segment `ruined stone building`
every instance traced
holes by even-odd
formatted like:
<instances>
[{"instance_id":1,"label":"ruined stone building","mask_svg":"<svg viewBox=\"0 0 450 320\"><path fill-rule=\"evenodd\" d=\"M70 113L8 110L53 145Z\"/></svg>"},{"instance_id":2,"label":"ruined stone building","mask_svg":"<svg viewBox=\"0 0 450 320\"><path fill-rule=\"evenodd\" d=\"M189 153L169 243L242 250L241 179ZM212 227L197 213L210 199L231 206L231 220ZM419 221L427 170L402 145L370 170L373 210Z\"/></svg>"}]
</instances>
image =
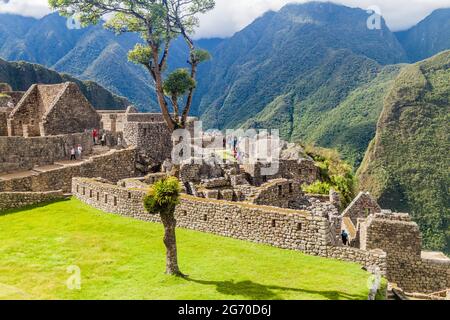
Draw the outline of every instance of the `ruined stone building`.
<instances>
[{"instance_id":1,"label":"ruined stone building","mask_svg":"<svg viewBox=\"0 0 450 320\"><path fill-rule=\"evenodd\" d=\"M75 83L67 82L67 83L52 85L32 85L16 105L9 115L7 121L7 126L8 136L21 136L25 137L46 136L75 133L83 132L87 130L91 130L100 126L100 117Z\"/></svg>"},{"instance_id":2,"label":"ruined stone building","mask_svg":"<svg viewBox=\"0 0 450 320\"><path fill-rule=\"evenodd\" d=\"M398 214L383 210L369 194L361 192L341 214L339 194L332 191L329 196L309 195L302 192L301 185L315 182L321 175L314 161L297 148L284 143L281 147L281 156L277 163L277 173L265 176L262 170L267 164L261 162L240 164L236 161L215 161L215 150L211 143L214 137L202 144L210 158L199 160L191 157L177 166L170 161L174 142L161 114L139 113L133 106L123 111L95 111L74 82L55 85L34 85L25 93L13 92L10 86L0 83L0 210L46 201L64 193L71 193L85 203L105 211L148 221L159 222L157 215L147 214L143 207L143 198L151 184L170 175L175 176L181 181L184 193L176 214L179 226L205 232L301 251L307 254L355 262L370 270L376 268L391 281L407 291L432 292L450 287L450 261L440 253L423 252L419 227L405 214ZM57 162L69 157L69 147L80 143L86 151L87 159L68 165ZM91 155L95 148L92 137L92 129L99 129L107 138L107 147L99 154ZM342 229L350 234L351 246L343 246L340 236ZM191 118L189 128L195 119Z\"/></svg>"},{"instance_id":3,"label":"ruined stone building","mask_svg":"<svg viewBox=\"0 0 450 320\"><path fill-rule=\"evenodd\" d=\"M8 117L12 111L14 107L20 100L25 93L20 91L13 91L10 85L5 83L0 83L0 136L7 136L8 134L7 123Z\"/></svg>"}]
</instances>

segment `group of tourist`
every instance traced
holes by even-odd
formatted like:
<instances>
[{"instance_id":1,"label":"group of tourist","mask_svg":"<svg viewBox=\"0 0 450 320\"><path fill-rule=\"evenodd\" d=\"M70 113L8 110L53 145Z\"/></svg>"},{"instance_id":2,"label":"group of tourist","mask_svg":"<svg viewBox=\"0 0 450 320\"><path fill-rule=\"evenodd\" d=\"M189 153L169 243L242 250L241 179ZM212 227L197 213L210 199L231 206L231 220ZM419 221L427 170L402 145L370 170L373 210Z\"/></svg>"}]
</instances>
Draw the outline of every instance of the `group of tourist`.
<instances>
[{"instance_id":1,"label":"group of tourist","mask_svg":"<svg viewBox=\"0 0 450 320\"><path fill-rule=\"evenodd\" d=\"M107 135L105 131L100 131L96 129L94 129L92 133L92 137L93 139L94 145L98 145L105 146L107 145ZM117 138L117 145L118 147L122 147L122 139L119 135Z\"/></svg>"},{"instance_id":2,"label":"group of tourist","mask_svg":"<svg viewBox=\"0 0 450 320\"><path fill-rule=\"evenodd\" d=\"M94 144L97 145L106 146L106 132L100 132L96 129L94 129L92 135Z\"/></svg>"},{"instance_id":3,"label":"group of tourist","mask_svg":"<svg viewBox=\"0 0 450 320\"><path fill-rule=\"evenodd\" d=\"M82 156L83 148L81 144L77 144L79 145L73 146L71 147L70 152L70 159L71 161L82 160Z\"/></svg>"}]
</instances>

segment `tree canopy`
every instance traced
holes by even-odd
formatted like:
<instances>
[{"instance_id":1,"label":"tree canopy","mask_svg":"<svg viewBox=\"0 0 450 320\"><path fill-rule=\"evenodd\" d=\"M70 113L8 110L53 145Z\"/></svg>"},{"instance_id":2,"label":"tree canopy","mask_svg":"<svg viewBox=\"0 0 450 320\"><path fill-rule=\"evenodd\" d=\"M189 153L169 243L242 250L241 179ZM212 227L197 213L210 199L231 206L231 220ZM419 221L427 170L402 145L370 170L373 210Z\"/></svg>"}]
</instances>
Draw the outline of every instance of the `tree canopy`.
<instances>
[{"instance_id":1,"label":"tree canopy","mask_svg":"<svg viewBox=\"0 0 450 320\"><path fill-rule=\"evenodd\" d=\"M193 93L195 89L195 84L182 93L187 96L183 110L178 109L178 99L182 95L178 95L175 101L173 95L169 97L172 104L171 109L164 89L164 78L172 40L181 36L187 43L189 50L188 64L190 65L190 77L195 81L198 64L211 58L207 52L196 48L192 36L199 23L198 15L207 12L215 7L215 0L48 0L51 8L58 9L62 15L76 15L82 25L97 24L108 14L108 18L105 27L114 31L118 34L129 32L140 34L143 42L136 44L135 48L129 52L128 57L130 61L143 65L151 75L155 83L155 88L163 116L170 130L185 127L192 103ZM181 71L175 71L175 78L179 77Z\"/></svg>"}]
</instances>

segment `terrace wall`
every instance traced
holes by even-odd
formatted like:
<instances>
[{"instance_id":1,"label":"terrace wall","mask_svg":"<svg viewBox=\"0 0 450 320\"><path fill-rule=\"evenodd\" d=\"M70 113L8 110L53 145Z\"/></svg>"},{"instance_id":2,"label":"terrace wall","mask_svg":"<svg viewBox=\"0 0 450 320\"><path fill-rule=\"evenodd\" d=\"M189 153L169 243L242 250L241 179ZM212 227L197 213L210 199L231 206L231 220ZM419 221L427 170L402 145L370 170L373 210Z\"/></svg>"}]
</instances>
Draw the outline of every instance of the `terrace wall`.
<instances>
[{"instance_id":1,"label":"terrace wall","mask_svg":"<svg viewBox=\"0 0 450 320\"><path fill-rule=\"evenodd\" d=\"M300 211L257 205L199 198L183 195L180 205L176 208L176 217L178 227L249 241L266 244L285 249L299 250L307 254L338 259L358 263L368 268L379 267L381 272L385 272L386 268L385 260L386 256L383 252L375 251L365 251L349 248L330 246L328 234L330 226L326 218L314 216L306 211ZM150 222L160 222L159 216L146 213L143 204L143 199L146 189L128 189L94 180L83 178L73 178L72 194L82 201L100 210Z\"/></svg>"},{"instance_id":2,"label":"terrace wall","mask_svg":"<svg viewBox=\"0 0 450 320\"><path fill-rule=\"evenodd\" d=\"M4 180L0 180L0 192L39 192L55 190L62 190L67 193L71 191L72 177L80 177L103 178L114 182L135 176L135 164L136 152L135 147L123 150L115 150L103 155L95 156L84 162L55 169L20 178Z\"/></svg>"},{"instance_id":3,"label":"terrace wall","mask_svg":"<svg viewBox=\"0 0 450 320\"><path fill-rule=\"evenodd\" d=\"M403 214L376 214L371 216L365 221L361 223L361 248L369 250L375 248L379 248L387 253L387 275L389 280L397 285L407 292L416 292L431 293L436 292L450 288L450 260L442 260L424 259L421 257L422 253L422 241L420 231L418 225L410 220L409 215Z\"/></svg>"},{"instance_id":4,"label":"terrace wall","mask_svg":"<svg viewBox=\"0 0 450 320\"><path fill-rule=\"evenodd\" d=\"M35 192L37 193L29 192L14 192L0 193L0 212L5 210L14 209L36 204L58 200L63 198L64 196L62 191L52 191L48 192Z\"/></svg>"},{"instance_id":5,"label":"terrace wall","mask_svg":"<svg viewBox=\"0 0 450 320\"><path fill-rule=\"evenodd\" d=\"M0 137L0 173L4 172L8 172L29 170L36 166L52 164L57 161L66 160L70 159L70 148L79 144L83 145L83 154L92 154L93 144L90 132L79 133L63 135L42 137L33 137L27 138L18 136L16 137Z\"/></svg>"}]
</instances>

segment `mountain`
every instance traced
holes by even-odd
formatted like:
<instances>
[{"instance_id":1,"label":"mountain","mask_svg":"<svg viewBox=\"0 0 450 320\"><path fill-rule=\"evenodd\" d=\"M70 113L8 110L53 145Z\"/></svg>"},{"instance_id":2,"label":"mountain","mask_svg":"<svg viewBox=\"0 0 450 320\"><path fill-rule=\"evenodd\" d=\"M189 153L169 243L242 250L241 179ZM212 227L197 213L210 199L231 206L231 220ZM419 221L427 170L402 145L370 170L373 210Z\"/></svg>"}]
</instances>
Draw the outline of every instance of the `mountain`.
<instances>
[{"instance_id":1,"label":"mountain","mask_svg":"<svg viewBox=\"0 0 450 320\"><path fill-rule=\"evenodd\" d=\"M151 111L159 110L150 76L144 68L127 61L127 53L140 39L136 34L126 34L118 36L99 25L80 29L72 29L67 27L67 19L55 12L40 19L26 18L16 15L0 14L0 57L9 61L25 61L43 65L61 73L66 73L83 80L91 80L95 81L116 94L127 97L134 104L142 110ZM172 56L168 64L173 67L186 67L187 53L187 46L183 41L177 40L172 47ZM210 48L219 43L221 39L201 40L201 45Z\"/></svg>"},{"instance_id":2,"label":"mountain","mask_svg":"<svg viewBox=\"0 0 450 320\"><path fill-rule=\"evenodd\" d=\"M387 95L382 113L378 123L376 136L369 148L358 174L361 189L369 191L376 196L383 207L411 213L420 226L424 235L426 245L430 249L450 251L450 202L448 184L450 180L450 164L448 156L450 148L450 50L429 59L403 68Z\"/></svg>"},{"instance_id":3,"label":"mountain","mask_svg":"<svg viewBox=\"0 0 450 320\"><path fill-rule=\"evenodd\" d=\"M436 10L421 22L407 31L399 32L396 34L400 42L405 49L411 62L416 62L430 57L442 51L450 49L450 8Z\"/></svg>"},{"instance_id":4,"label":"mountain","mask_svg":"<svg viewBox=\"0 0 450 320\"><path fill-rule=\"evenodd\" d=\"M31 85L36 83L51 84L63 83L69 81L77 83L81 90L94 107L98 109L124 109L130 104L125 98L115 95L96 83L91 81L81 81L75 78L65 74L60 74L52 70L50 70L40 65L23 62L8 62L0 59L0 83L9 83L15 91L26 91Z\"/></svg>"},{"instance_id":5,"label":"mountain","mask_svg":"<svg viewBox=\"0 0 450 320\"><path fill-rule=\"evenodd\" d=\"M232 37L221 42L212 52L213 60L200 69L201 80L196 95L195 113L200 114L206 126L220 129L237 127L280 128L283 139L310 141L323 141L325 147L338 146L332 140L335 131L325 127L336 113L349 111L341 107L354 91L384 77L395 70L384 71L384 66L407 61L406 54L394 35L382 21L382 30L368 30L367 25L368 14L364 11L330 3L310 2L312 3L287 5L277 12L269 12ZM341 133L364 142L350 142L357 145L356 149L351 147L349 153L354 153L353 162L361 161L368 144L373 137L378 116L381 111L380 100L367 105L376 104L376 110L367 110L368 114L361 123L348 128L342 127ZM339 115L341 123L356 121L351 114ZM361 132L368 137L352 137ZM359 108L367 107L361 103Z\"/></svg>"},{"instance_id":6,"label":"mountain","mask_svg":"<svg viewBox=\"0 0 450 320\"><path fill-rule=\"evenodd\" d=\"M450 46L445 41L446 30L440 30L437 26L445 26L447 10L438 10L414 28L406 32L393 34L382 20L381 30L368 30L367 25L368 14L364 10L323 2L287 5L277 12L269 11L229 39L202 39L197 41L197 45L210 51L213 59L200 67L197 87L191 115L200 116L206 128L280 128L283 139L313 143L324 147L337 148L356 169L360 165L370 141L374 138L377 121L383 106L383 99L403 65L411 60L412 48L423 47L426 55ZM82 29L68 29L64 18L55 13L40 19L27 18L11 15L0 15L0 56L10 60L25 60L42 64L59 72L66 73L83 80L93 80L115 93L126 97L143 111L159 111L151 80L144 69L127 61L126 53L140 39L135 35L129 34L117 36L98 25ZM173 42L168 70L186 66L187 46L181 38ZM421 43L421 38L438 40Z\"/></svg>"}]
</instances>

